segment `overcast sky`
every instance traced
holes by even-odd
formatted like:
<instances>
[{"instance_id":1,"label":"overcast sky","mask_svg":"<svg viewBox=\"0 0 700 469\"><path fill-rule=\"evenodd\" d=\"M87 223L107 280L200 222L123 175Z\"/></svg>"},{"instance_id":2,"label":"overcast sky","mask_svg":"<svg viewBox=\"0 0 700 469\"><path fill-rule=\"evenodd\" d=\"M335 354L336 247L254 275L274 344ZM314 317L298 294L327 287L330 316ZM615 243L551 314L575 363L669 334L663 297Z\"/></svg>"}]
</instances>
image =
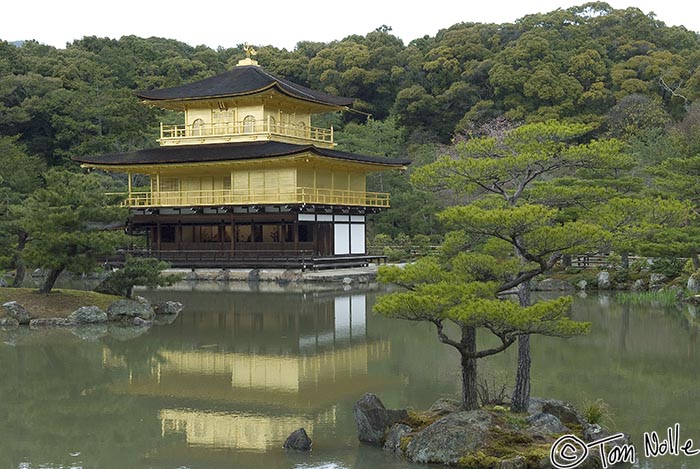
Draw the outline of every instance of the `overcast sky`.
<instances>
[{"instance_id":1,"label":"overcast sky","mask_svg":"<svg viewBox=\"0 0 700 469\"><path fill-rule=\"evenodd\" d=\"M439 30L460 22L485 22L498 23L511 22L527 14L554 10L583 4L587 1L543 0L495 0L485 1L435 0L424 2L399 2L359 0L342 1L296 0L209 1L195 0L188 1L118 0L107 1L85 0L12 0L3 2L0 39L11 41L32 39L61 48L73 40L88 36L119 38L125 35L156 36L179 40L192 45L204 44L213 48L221 47L228 48L246 42L256 45L271 45L292 50L297 42L305 40L327 42L353 34L363 35L382 25L392 26L394 34L407 43L416 38L435 35ZM700 31L700 4L652 0L608 0L614 8L638 7L646 14L652 12L668 25L682 25L693 31Z\"/></svg>"}]
</instances>

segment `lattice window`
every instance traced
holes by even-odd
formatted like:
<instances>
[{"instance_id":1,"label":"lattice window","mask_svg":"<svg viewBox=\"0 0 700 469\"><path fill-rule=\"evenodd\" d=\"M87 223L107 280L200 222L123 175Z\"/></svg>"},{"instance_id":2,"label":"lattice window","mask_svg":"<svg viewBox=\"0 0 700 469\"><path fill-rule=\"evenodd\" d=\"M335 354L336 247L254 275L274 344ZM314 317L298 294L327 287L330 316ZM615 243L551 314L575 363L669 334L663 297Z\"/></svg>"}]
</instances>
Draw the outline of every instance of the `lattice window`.
<instances>
[{"instance_id":1,"label":"lattice window","mask_svg":"<svg viewBox=\"0 0 700 469\"><path fill-rule=\"evenodd\" d=\"M180 189L180 180L177 178L160 178L160 192L178 192Z\"/></svg>"}]
</instances>

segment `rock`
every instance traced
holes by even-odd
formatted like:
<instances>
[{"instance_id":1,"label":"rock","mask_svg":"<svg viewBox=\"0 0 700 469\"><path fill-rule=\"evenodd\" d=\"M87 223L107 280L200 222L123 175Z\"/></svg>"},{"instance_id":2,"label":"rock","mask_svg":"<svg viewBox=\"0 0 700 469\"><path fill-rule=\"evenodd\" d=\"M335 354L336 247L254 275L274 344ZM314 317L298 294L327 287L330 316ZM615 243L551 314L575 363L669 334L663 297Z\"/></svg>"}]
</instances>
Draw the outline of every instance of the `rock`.
<instances>
[{"instance_id":1,"label":"rock","mask_svg":"<svg viewBox=\"0 0 700 469\"><path fill-rule=\"evenodd\" d=\"M185 281L195 281L199 280L199 278L197 274L194 270L192 270L185 275L184 278Z\"/></svg>"},{"instance_id":2,"label":"rock","mask_svg":"<svg viewBox=\"0 0 700 469\"><path fill-rule=\"evenodd\" d=\"M582 434L584 441L589 442L610 436L610 432L603 428L597 424L585 424L583 427L583 432Z\"/></svg>"},{"instance_id":3,"label":"rock","mask_svg":"<svg viewBox=\"0 0 700 469\"><path fill-rule=\"evenodd\" d=\"M545 400L542 406L542 412L551 414L556 417L565 425L580 425L582 426L587 423L585 419L571 403L558 400Z\"/></svg>"},{"instance_id":4,"label":"rock","mask_svg":"<svg viewBox=\"0 0 700 469\"><path fill-rule=\"evenodd\" d=\"M575 289L573 285L565 281L557 279L548 278L539 282L537 285L537 291L572 291Z\"/></svg>"},{"instance_id":5,"label":"rock","mask_svg":"<svg viewBox=\"0 0 700 469\"><path fill-rule=\"evenodd\" d=\"M18 320L12 317L8 316L4 317L0 317L0 328L6 329L6 330L18 328L20 324Z\"/></svg>"},{"instance_id":6,"label":"rock","mask_svg":"<svg viewBox=\"0 0 700 469\"><path fill-rule=\"evenodd\" d=\"M138 317L144 320L149 321L156 317L154 312L150 305L147 305L135 300L121 299L109 305L106 312L109 320L124 320L128 321L134 318Z\"/></svg>"},{"instance_id":7,"label":"rock","mask_svg":"<svg viewBox=\"0 0 700 469\"><path fill-rule=\"evenodd\" d=\"M401 446L401 439L405 436L413 432L413 428L405 424L397 423L391 427L387 433L386 440L383 449L389 451L402 455L403 453Z\"/></svg>"},{"instance_id":8,"label":"rock","mask_svg":"<svg viewBox=\"0 0 700 469\"><path fill-rule=\"evenodd\" d=\"M697 274L693 273L688 279L686 287L689 292L693 294L696 294L700 292L700 276L696 276Z\"/></svg>"},{"instance_id":9,"label":"rock","mask_svg":"<svg viewBox=\"0 0 700 469\"><path fill-rule=\"evenodd\" d=\"M543 408L544 403L548 400L542 398L536 397L531 397L529 401L528 414L534 414L541 413Z\"/></svg>"},{"instance_id":10,"label":"rock","mask_svg":"<svg viewBox=\"0 0 700 469\"><path fill-rule=\"evenodd\" d=\"M655 289L661 287L667 279L667 278L664 274L658 273L653 273L650 275L650 279L649 286L650 284L650 289Z\"/></svg>"},{"instance_id":11,"label":"rock","mask_svg":"<svg viewBox=\"0 0 700 469\"><path fill-rule=\"evenodd\" d=\"M140 317L133 317L135 318L131 319L130 323L132 326L143 327L150 327L153 323L153 321L149 321L144 319Z\"/></svg>"},{"instance_id":12,"label":"rock","mask_svg":"<svg viewBox=\"0 0 700 469\"><path fill-rule=\"evenodd\" d=\"M646 288L645 282L641 279L637 279L632 285L631 287L631 291L636 292L644 291Z\"/></svg>"},{"instance_id":13,"label":"rock","mask_svg":"<svg viewBox=\"0 0 700 469\"><path fill-rule=\"evenodd\" d=\"M223 269L217 273L214 278L214 281L219 282L228 282L230 278L230 274L228 270L227 269Z\"/></svg>"},{"instance_id":14,"label":"rock","mask_svg":"<svg viewBox=\"0 0 700 469\"><path fill-rule=\"evenodd\" d=\"M597 286L599 290L606 290L610 289L611 286L610 281L610 276L609 272L605 271L602 271L598 273L597 278Z\"/></svg>"},{"instance_id":15,"label":"rock","mask_svg":"<svg viewBox=\"0 0 700 469\"><path fill-rule=\"evenodd\" d=\"M376 445L383 445L386 430L394 424L408 419L408 414L405 409L399 410L390 410L386 409L380 399L375 395L371 393L366 393L353 407L353 414L357 427L359 440Z\"/></svg>"},{"instance_id":16,"label":"rock","mask_svg":"<svg viewBox=\"0 0 700 469\"><path fill-rule=\"evenodd\" d=\"M174 301L167 301L163 302L160 302L153 305L153 310L156 315L178 315L184 309L184 305L180 302Z\"/></svg>"},{"instance_id":17,"label":"rock","mask_svg":"<svg viewBox=\"0 0 700 469\"><path fill-rule=\"evenodd\" d=\"M34 317L23 307L15 301L9 301L11 302L4 303L3 307L7 315L15 319L22 325L27 325Z\"/></svg>"},{"instance_id":18,"label":"rock","mask_svg":"<svg viewBox=\"0 0 700 469\"><path fill-rule=\"evenodd\" d=\"M432 417L440 417L451 413L458 412L462 410L461 404L458 400L445 398L440 398L428 409L427 413Z\"/></svg>"},{"instance_id":19,"label":"rock","mask_svg":"<svg viewBox=\"0 0 700 469\"><path fill-rule=\"evenodd\" d=\"M587 287L588 283L586 280L582 280L578 282L577 285L580 290L585 291Z\"/></svg>"},{"instance_id":20,"label":"rock","mask_svg":"<svg viewBox=\"0 0 700 469\"><path fill-rule=\"evenodd\" d=\"M287 283L299 282L303 280L303 275L300 271L292 269L287 269L281 274L277 280L280 283L286 284Z\"/></svg>"},{"instance_id":21,"label":"rock","mask_svg":"<svg viewBox=\"0 0 700 469\"><path fill-rule=\"evenodd\" d=\"M152 306L150 300L142 296L134 296L132 299L138 302L143 305L150 307Z\"/></svg>"},{"instance_id":22,"label":"rock","mask_svg":"<svg viewBox=\"0 0 700 469\"><path fill-rule=\"evenodd\" d=\"M526 421L530 426L527 431L531 434L537 436L546 436L565 433L570 429L563 425L559 418L549 413L542 412L530 416L526 418Z\"/></svg>"},{"instance_id":23,"label":"rock","mask_svg":"<svg viewBox=\"0 0 700 469\"><path fill-rule=\"evenodd\" d=\"M285 441L282 447L286 449L291 449L299 451L310 451L312 443L304 428L299 428L299 429L291 433Z\"/></svg>"},{"instance_id":24,"label":"rock","mask_svg":"<svg viewBox=\"0 0 700 469\"><path fill-rule=\"evenodd\" d=\"M499 465L498 469L527 469L527 463L524 457L520 456L517 456L513 458L506 460L502 460Z\"/></svg>"},{"instance_id":25,"label":"rock","mask_svg":"<svg viewBox=\"0 0 700 469\"><path fill-rule=\"evenodd\" d=\"M460 458L468 453L479 449L485 442L489 434L488 429L492 422L491 414L482 410L457 412L446 416L428 426L414 435L406 449L406 456L414 462L423 463L429 463L456 464Z\"/></svg>"},{"instance_id":26,"label":"rock","mask_svg":"<svg viewBox=\"0 0 700 469\"><path fill-rule=\"evenodd\" d=\"M81 324L99 323L108 321L107 313L97 306L83 306L71 313L68 317L71 321Z\"/></svg>"},{"instance_id":27,"label":"rock","mask_svg":"<svg viewBox=\"0 0 700 469\"><path fill-rule=\"evenodd\" d=\"M10 286L4 278L0 278L0 288L5 288Z\"/></svg>"},{"instance_id":28,"label":"rock","mask_svg":"<svg viewBox=\"0 0 700 469\"><path fill-rule=\"evenodd\" d=\"M260 270L258 269L252 269L248 274L247 281L250 283L258 283L260 280Z\"/></svg>"},{"instance_id":29,"label":"rock","mask_svg":"<svg viewBox=\"0 0 700 469\"><path fill-rule=\"evenodd\" d=\"M684 298L685 294L684 290L681 286L677 285L672 285L668 287L668 291L674 293L676 297L676 298L680 300Z\"/></svg>"},{"instance_id":30,"label":"rock","mask_svg":"<svg viewBox=\"0 0 700 469\"><path fill-rule=\"evenodd\" d=\"M65 318L38 318L36 319L32 319L29 323L30 328L34 329L48 327L67 327L75 325L75 322L69 319Z\"/></svg>"}]
</instances>

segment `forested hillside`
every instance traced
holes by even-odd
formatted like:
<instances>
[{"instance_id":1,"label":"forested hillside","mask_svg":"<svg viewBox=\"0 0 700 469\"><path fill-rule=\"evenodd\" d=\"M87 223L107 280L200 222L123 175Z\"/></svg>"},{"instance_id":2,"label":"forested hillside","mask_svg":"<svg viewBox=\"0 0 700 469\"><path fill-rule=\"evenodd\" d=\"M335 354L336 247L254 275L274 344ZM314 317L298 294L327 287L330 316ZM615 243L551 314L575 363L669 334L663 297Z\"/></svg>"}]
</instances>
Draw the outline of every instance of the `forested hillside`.
<instances>
[{"instance_id":1,"label":"forested hillside","mask_svg":"<svg viewBox=\"0 0 700 469\"><path fill-rule=\"evenodd\" d=\"M629 143L643 164L658 163L666 155L695 154L700 146L700 138L694 137L699 115L692 104L700 97L700 41L698 35L681 27L670 27L635 8L617 10L599 1L564 10L526 16L512 24L484 24L464 22L405 44L387 26L329 43L299 42L293 51L257 44L258 62L270 72L309 87L356 98L355 111L326 117L335 128L340 148L361 153L391 156L408 155L419 166L432 161L455 136L472 133L498 116L512 122L558 121L597 124L594 134L615 136ZM216 50L203 46L192 46L170 39L127 36L120 39L86 37L60 49L28 41L19 46L0 41L0 135L3 145L44 161L47 166L71 165L70 156L130 150L155 145L159 122L176 123L182 117L142 105L132 94L134 90L173 86L211 76L230 69L244 55L242 46ZM384 175L371 181L375 187L391 191L394 209L378 217L375 232L416 234L436 231L431 215L439 204L433 195L411 189L407 175Z\"/></svg>"}]
</instances>

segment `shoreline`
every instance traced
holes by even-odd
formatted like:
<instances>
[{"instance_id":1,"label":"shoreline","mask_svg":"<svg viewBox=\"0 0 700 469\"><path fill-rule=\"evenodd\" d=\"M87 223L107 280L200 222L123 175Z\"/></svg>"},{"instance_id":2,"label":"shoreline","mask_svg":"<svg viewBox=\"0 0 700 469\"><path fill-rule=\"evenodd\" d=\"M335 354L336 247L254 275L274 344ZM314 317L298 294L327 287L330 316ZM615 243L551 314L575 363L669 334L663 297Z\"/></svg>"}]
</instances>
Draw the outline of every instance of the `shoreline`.
<instances>
[{"instance_id":1,"label":"shoreline","mask_svg":"<svg viewBox=\"0 0 700 469\"><path fill-rule=\"evenodd\" d=\"M183 274L183 281L258 282L299 283L314 283L318 282L327 283L368 283L376 281L378 265L370 264L369 266L337 269L312 270L292 269L260 269L256 268L222 269L195 268L189 269L167 269L162 271L166 274Z\"/></svg>"}]
</instances>

